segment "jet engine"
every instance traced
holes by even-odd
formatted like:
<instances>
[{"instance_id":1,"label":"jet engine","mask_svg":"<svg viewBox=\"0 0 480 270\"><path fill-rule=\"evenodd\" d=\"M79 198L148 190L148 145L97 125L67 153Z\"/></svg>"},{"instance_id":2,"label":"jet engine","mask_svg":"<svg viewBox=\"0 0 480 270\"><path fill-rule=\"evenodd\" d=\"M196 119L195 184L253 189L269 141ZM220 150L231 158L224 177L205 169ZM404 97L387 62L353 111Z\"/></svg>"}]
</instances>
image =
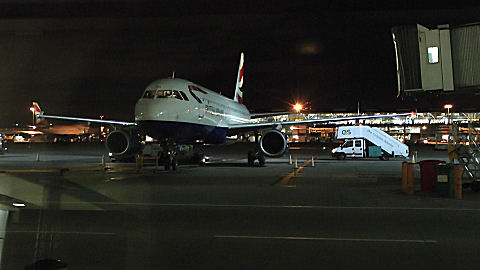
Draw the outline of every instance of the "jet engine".
<instances>
[{"instance_id":1,"label":"jet engine","mask_svg":"<svg viewBox=\"0 0 480 270\"><path fill-rule=\"evenodd\" d=\"M272 129L267 131L263 133L261 138L259 142L260 149L263 153L265 155L269 157L279 157L283 156L286 151L288 147L286 135L280 131L276 129Z\"/></svg>"},{"instance_id":2,"label":"jet engine","mask_svg":"<svg viewBox=\"0 0 480 270\"><path fill-rule=\"evenodd\" d=\"M109 133L106 139L105 145L109 153L110 153L115 157L121 159L127 159L132 157L140 151L141 147L139 140L139 136L136 129L119 129L121 130L116 130Z\"/></svg>"}]
</instances>

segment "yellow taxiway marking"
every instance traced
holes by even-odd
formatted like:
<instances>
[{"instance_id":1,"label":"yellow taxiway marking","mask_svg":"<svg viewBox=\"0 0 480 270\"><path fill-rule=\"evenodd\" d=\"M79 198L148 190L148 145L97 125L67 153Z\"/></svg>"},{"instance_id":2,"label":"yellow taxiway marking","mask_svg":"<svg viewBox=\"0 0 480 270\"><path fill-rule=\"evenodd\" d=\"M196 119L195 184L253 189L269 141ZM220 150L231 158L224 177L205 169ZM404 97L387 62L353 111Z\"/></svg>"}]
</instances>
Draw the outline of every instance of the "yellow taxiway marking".
<instances>
[{"instance_id":1,"label":"yellow taxiway marking","mask_svg":"<svg viewBox=\"0 0 480 270\"><path fill-rule=\"evenodd\" d=\"M295 169L291 172L282 178L276 185L278 186L291 188L292 187L296 187L293 185L289 185L289 182L301 172L307 165L311 163L312 160L310 159L308 160L307 160L297 169Z\"/></svg>"}]
</instances>

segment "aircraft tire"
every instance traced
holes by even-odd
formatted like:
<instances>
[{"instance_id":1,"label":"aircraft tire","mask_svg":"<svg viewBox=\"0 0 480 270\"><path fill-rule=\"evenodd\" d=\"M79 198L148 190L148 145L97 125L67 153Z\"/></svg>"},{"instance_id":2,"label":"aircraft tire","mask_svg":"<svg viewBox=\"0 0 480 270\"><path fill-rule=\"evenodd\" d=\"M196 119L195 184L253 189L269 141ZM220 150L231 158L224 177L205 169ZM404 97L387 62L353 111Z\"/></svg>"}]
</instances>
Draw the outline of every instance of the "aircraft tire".
<instances>
[{"instance_id":1,"label":"aircraft tire","mask_svg":"<svg viewBox=\"0 0 480 270\"><path fill-rule=\"evenodd\" d=\"M164 167L166 171L169 171L170 169L171 162L169 158L167 158L164 163Z\"/></svg>"},{"instance_id":2,"label":"aircraft tire","mask_svg":"<svg viewBox=\"0 0 480 270\"><path fill-rule=\"evenodd\" d=\"M337 154L337 159L340 160L345 160L346 156L346 155L342 153L338 155Z\"/></svg>"},{"instance_id":3,"label":"aircraft tire","mask_svg":"<svg viewBox=\"0 0 480 270\"><path fill-rule=\"evenodd\" d=\"M260 167L261 166L265 166L266 160L265 161L265 156L261 155L260 154L258 158L259 162Z\"/></svg>"},{"instance_id":4,"label":"aircraft tire","mask_svg":"<svg viewBox=\"0 0 480 270\"><path fill-rule=\"evenodd\" d=\"M388 161L389 159L389 155L387 154L383 154L380 158L381 160Z\"/></svg>"},{"instance_id":5,"label":"aircraft tire","mask_svg":"<svg viewBox=\"0 0 480 270\"><path fill-rule=\"evenodd\" d=\"M194 162L199 164L201 166L205 166L206 164L206 155L203 153L195 153L193 158Z\"/></svg>"},{"instance_id":6,"label":"aircraft tire","mask_svg":"<svg viewBox=\"0 0 480 270\"><path fill-rule=\"evenodd\" d=\"M255 154L251 151L249 151L248 154L248 166L253 166L254 164L255 158Z\"/></svg>"},{"instance_id":7,"label":"aircraft tire","mask_svg":"<svg viewBox=\"0 0 480 270\"><path fill-rule=\"evenodd\" d=\"M480 190L480 182L478 181L474 181L471 183L471 187L472 191L477 192L479 192Z\"/></svg>"}]
</instances>

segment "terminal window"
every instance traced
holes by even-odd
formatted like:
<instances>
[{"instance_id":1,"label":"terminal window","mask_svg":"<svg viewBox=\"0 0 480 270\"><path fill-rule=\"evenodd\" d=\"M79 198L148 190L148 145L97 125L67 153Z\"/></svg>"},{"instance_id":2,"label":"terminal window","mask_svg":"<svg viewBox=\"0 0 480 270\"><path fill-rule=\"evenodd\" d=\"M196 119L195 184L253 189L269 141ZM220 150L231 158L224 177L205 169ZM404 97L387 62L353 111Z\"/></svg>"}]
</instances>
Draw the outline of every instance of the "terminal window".
<instances>
[{"instance_id":1,"label":"terminal window","mask_svg":"<svg viewBox=\"0 0 480 270\"><path fill-rule=\"evenodd\" d=\"M438 47L428 47L428 62L432 64L434 63L438 63L439 59L438 58Z\"/></svg>"}]
</instances>

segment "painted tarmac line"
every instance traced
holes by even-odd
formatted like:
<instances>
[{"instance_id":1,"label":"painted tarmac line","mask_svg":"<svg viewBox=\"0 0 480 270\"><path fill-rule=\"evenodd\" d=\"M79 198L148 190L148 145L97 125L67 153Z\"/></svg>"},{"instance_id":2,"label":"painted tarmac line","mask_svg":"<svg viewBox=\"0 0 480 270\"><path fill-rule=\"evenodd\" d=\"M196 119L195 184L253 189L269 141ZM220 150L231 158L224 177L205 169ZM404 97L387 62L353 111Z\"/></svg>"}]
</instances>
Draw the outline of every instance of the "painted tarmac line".
<instances>
[{"instance_id":1,"label":"painted tarmac line","mask_svg":"<svg viewBox=\"0 0 480 270\"><path fill-rule=\"evenodd\" d=\"M378 206L332 206L310 205L272 205L250 204L222 204L200 203L155 203L133 202L97 202L94 201L90 202L61 202L62 204L69 205L80 205L87 204L106 205L133 206L166 207L197 207L220 208L254 208L277 209L304 209L327 210L379 210L386 211L384 210L399 211L447 211L470 212L480 212L480 208L455 208L441 207L437 208L433 207L398 207L390 206L392 207L384 206L386 207ZM55 200L50 202L55 203Z\"/></svg>"},{"instance_id":2,"label":"painted tarmac line","mask_svg":"<svg viewBox=\"0 0 480 270\"><path fill-rule=\"evenodd\" d=\"M0 170L0 173L7 173L5 174L12 173L56 173L60 172L60 169L10 169L8 170Z\"/></svg>"},{"instance_id":3,"label":"painted tarmac line","mask_svg":"<svg viewBox=\"0 0 480 270\"><path fill-rule=\"evenodd\" d=\"M65 168L43 169L14 169L0 170L0 173L12 174L13 173L54 173L77 172L88 171L111 172L134 171L138 169L135 167L105 167L97 166L95 167L75 167Z\"/></svg>"},{"instance_id":4,"label":"painted tarmac line","mask_svg":"<svg viewBox=\"0 0 480 270\"><path fill-rule=\"evenodd\" d=\"M334 241L357 242L380 242L403 243L411 243L434 244L439 242L435 240L409 239L387 239L365 238L337 238L315 237L309 237L287 236L261 236L239 235L214 235L214 238L235 239L265 240L297 240L320 241Z\"/></svg>"},{"instance_id":5,"label":"painted tarmac line","mask_svg":"<svg viewBox=\"0 0 480 270\"><path fill-rule=\"evenodd\" d=\"M115 235L115 233L101 232L96 232L76 231L43 231L27 230L23 230L21 231L0 231L1 234L10 233L33 233L38 234L36 233L43 234L67 234L86 235Z\"/></svg>"},{"instance_id":6,"label":"painted tarmac line","mask_svg":"<svg viewBox=\"0 0 480 270\"><path fill-rule=\"evenodd\" d=\"M293 187L293 185L289 185L290 181L298 175L307 165L311 163L312 160L307 160L297 169L296 169L285 176L279 181L275 184L276 186L287 187Z\"/></svg>"}]
</instances>

